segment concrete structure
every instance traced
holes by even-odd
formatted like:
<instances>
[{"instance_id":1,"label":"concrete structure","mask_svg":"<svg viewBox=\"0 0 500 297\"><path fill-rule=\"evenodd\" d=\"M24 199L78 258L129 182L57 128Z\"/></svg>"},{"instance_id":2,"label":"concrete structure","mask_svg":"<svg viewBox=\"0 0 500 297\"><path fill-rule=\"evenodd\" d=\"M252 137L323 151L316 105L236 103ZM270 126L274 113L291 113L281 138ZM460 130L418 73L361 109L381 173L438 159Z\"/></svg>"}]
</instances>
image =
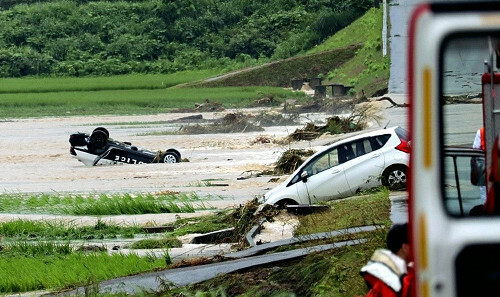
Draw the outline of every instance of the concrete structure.
<instances>
[{"instance_id":1,"label":"concrete structure","mask_svg":"<svg viewBox=\"0 0 500 297\"><path fill-rule=\"evenodd\" d=\"M408 23L412 12L416 5L424 1L418 0L390 0L388 3L390 30L389 34L390 54L391 61L390 70L390 76L388 88L388 92L391 94L407 94L406 86L407 82L407 50L408 28Z\"/></svg>"},{"instance_id":2,"label":"concrete structure","mask_svg":"<svg viewBox=\"0 0 500 297\"><path fill-rule=\"evenodd\" d=\"M480 73L484 73L484 61L488 56L488 45L485 41L472 43L458 40L448 46L449 50L446 56L444 74L445 72L444 83L445 93L451 95L480 93ZM391 63L389 84L388 89L389 94L407 94L407 44L409 24L412 12L417 5L428 1L416 0L390 0L388 3L390 29L389 38ZM441 2L451 2L449 0Z\"/></svg>"}]
</instances>

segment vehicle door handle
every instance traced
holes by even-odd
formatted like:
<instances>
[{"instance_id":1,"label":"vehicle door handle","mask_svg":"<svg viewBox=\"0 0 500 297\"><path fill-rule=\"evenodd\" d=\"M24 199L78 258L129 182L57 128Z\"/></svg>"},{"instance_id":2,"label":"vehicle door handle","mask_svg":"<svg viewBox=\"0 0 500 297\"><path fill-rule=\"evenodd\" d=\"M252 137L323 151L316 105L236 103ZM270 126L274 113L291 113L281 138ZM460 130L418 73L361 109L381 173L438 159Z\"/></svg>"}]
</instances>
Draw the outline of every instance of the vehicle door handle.
<instances>
[{"instance_id":1,"label":"vehicle door handle","mask_svg":"<svg viewBox=\"0 0 500 297\"><path fill-rule=\"evenodd\" d=\"M331 173L332 175L340 173L342 171L339 169L335 169L337 170L333 170Z\"/></svg>"},{"instance_id":2,"label":"vehicle door handle","mask_svg":"<svg viewBox=\"0 0 500 297\"><path fill-rule=\"evenodd\" d=\"M381 154L379 153L372 155L372 158L375 158L381 156Z\"/></svg>"}]
</instances>

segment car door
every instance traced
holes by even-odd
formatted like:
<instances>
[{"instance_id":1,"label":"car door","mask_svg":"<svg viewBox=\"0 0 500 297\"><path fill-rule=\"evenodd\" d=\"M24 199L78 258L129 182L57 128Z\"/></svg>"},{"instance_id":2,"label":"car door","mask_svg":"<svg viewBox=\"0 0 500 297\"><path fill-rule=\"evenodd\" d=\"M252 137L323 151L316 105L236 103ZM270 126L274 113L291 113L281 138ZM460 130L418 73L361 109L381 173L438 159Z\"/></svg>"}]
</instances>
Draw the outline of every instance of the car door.
<instances>
[{"instance_id":1,"label":"car door","mask_svg":"<svg viewBox=\"0 0 500 297\"><path fill-rule=\"evenodd\" d=\"M324 201L339 197L343 197L351 194L344 173L343 166L340 160L339 149L336 147L319 155L304 166L302 171L299 174L307 173L307 177L296 183L297 191L298 195L302 201L307 201L311 204L320 201Z\"/></svg>"},{"instance_id":2,"label":"car door","mask_svg":"<svg viewBox=\"0 0 500 297\"><path fill-rule=\"evenodd\" d=\"M346 179L352 193L355 193L359 190L372 188L381 184L381 176L385 165L384 156L378 147L374 147L374 142L369 138L365 138L345 144L341 148L341 153L346 155L344 164L343 162Z\"/></svg>"}]
</instances>

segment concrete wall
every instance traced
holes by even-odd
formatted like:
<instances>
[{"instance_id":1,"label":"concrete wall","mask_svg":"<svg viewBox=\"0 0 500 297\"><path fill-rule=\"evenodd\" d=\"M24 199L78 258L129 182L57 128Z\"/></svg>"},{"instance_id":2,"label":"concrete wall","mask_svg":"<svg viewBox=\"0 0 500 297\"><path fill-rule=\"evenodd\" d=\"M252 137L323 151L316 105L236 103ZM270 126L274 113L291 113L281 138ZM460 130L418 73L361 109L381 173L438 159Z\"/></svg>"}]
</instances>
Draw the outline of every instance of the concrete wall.
<instances>
[{"instance_id":1,"label":"concrete wall","mask_svg":"<svg viewBox=\"0 0 500 297\"><path fill-rule=\"evenodd\" d=\"M390 72L390 76L388 89L390 94L407 94L406 86L407 82L407 50L408 28L408 22L411 16L413 9L422 1L418 0L388 0L389 18L389 24L390 28L389 33L389 44L391 61Z\"/></svg>"},{"instance_id":2,"label":"concrete wall","mask_svg":"<svg viewBox=\"0 0 500 297\"><path fill-rule=\"evenodd\" d=\"M488 44L483 40L477 42L469 43L458 41L448 47L450 49L447 53L445 63L445 74L444 81L445 93L450 94L463 94L478 93L481 91L480 84L480 76L484 71L484 60L488 58ZM420 3L426 1L416 0L390 0L388 3L390 28L389 33L390 54L391 59L390 76L388 89L390 94L407 94L407 45L409 22L413 9Z\"/></svg>"}]
</instances>

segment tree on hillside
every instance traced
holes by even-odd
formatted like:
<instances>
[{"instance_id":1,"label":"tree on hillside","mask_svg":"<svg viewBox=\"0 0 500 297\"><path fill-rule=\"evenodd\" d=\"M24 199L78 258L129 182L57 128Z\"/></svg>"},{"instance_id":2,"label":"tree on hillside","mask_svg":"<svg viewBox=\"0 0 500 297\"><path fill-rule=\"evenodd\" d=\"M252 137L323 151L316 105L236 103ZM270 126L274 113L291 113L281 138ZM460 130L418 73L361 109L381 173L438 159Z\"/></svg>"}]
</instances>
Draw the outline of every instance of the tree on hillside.
<instances>
[{"instance_id":1,"label":"tree on hillside","mask_svg":"<svg viewBox=\"0 0 500 297\"><path fill-rule=\"evenodd\" d=\"M172 72L182 70L228 65L230 60L244 62L260 59L279 59L293 56L314 46L361 15L373 4L373 0L187 0L180 1L164 0L117 0L113 1L69 0L2 0L0 14L0 77L35 75L69 75L74 76L119 74L137 72Z\"/></svg>"}]
</instances>

